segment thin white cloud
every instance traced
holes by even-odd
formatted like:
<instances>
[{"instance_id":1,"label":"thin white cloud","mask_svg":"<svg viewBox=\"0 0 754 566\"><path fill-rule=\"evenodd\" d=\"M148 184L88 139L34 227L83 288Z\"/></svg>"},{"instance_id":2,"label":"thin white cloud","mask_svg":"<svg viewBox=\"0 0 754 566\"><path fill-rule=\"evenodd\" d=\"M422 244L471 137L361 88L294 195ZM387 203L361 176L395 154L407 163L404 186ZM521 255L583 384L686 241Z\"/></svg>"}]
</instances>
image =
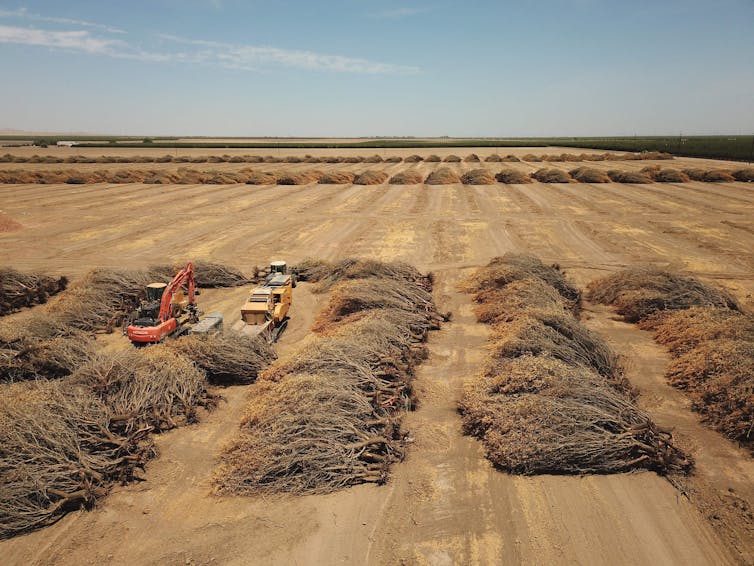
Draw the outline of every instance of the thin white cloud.
<instances>
[{"instance_id":1,"label":"thin white cloud","mask_svg":"<svg viewBox=\"0 0 754 566\"><path fill-rule=\"evenodd\" d=\"M0 43L30 45L81 51L92 54L98 54L111 55L126 46L124 42L117 40L100 38L92 36L90 32L85 30L71 31L54 31L31 28L24 28L0 25Z\"/></svg>"},{"instance_id":2,"label":"thin white cloud","mask_svg":"<svg viewBox=\"0 0 754 566\"><path fill-rule=\"evenodd\" d=\"M170 63L200 64L244 71L262 71L281 67L311 71L364 74L412 74L420 71L417 67L397 65L338 55L330 55L302 50L291 50L266 46L243 45L184 38L168 35L157 36L183 47L181 51L166 50L156 51L145 50L124 40L97 36L88 30L62 31L0 25L0 43L39 46L76 51L115 58Z\"/></svg>"},{"instance_id":3,"label":"thin white cloud","mask_svg":"<svg viewBox=\"0 0 754 566\"><path fill-rule=\"evenodd\" d=\"M102 30L111 33L116 33L121 34L126 33L124 30L114 27L82 20L49 16L45 16L28 12L26 8L19 8L15 10L0 10L0 18L12 18L23 19L31 21L36 21L69 25L74 25Z\"/></svg>"},{"instance_id":4,"label":"thin white cloud","mask_svg":"<svg viewBox=\"0 0 754 566\"><path fill-rule=\"evenodd\" d=\"M369 74L412 74L420 71L417 67L377 62L361 58L323 54L302 50L291 50L265 46L242 45L211 41L191 39L162 34L161 38L182 44L201 48L198 54L208 62L214 61L227 68L254 70L269 67L286 67L317 71Z\"/></svg>"}]
</instances>

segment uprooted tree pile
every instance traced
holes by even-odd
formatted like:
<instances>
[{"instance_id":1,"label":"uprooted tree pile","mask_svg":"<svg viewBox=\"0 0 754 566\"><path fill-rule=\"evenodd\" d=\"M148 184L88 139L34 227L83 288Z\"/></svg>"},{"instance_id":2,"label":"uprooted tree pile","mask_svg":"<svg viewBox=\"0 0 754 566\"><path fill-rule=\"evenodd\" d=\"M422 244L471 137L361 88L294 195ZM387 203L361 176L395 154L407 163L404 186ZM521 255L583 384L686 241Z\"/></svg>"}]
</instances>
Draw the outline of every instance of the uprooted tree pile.
<instances>
[{"instance_id":1,"label":"uprooted tree pile","mask_svg":"<svg viewBox=\"0 0 754 566\"><path fill-rule=\"evenodd\" d=\"M136 478L136 473L155 453L150 434L198 421L199 408L212 409L218 398L206 389L206 379L218 383L250 383L275 355L264 341L236 335L219 334L212 336L189 336L143 350L130 349L115 354L95 351L91 343L83 342L86 351L67 377L58 380L40 379L25 382L0 384L0 539L52 523L70 510L89 508L117 482L126 483Z\"/></svg>"},{"instance_id":2,"label":"uprooted tree pile","mask_svg":"<svg viewBox=\"0 0 754 566\"><path fill-rule=\"evenodd\" d=\"M495 178L489 170L484 168L478 168L465 172L461 177L461 182L466 185L490 185L495 183Z\"/></svg>"},{"instance_id":3,"label":"uprooted tree pile","mask_svg":"<svg viewBox=\"0 0 754 566\"><path fill-rule=\"evenodd\" d=\"M330 301L318 317L315 325L319 336L296 354L272 366L261 375L241 426L240 434L226 449L215 479L218 492L228 494L271 493L325 493L363 482L385 483L391 464L403 458L405 433L401 429L402 416L415 402L412 386L414 367L426 357L424 343L429 330L438 328L442 318L435 309L431 295L431 280L408 265L364 260L346 260L332 264L308 259L297 267L302 279L315 282L317 292L331 291Z\"/></svg>"},{"instance_id":4,"label":"uprooted tree pile","mask_svg":"<svg viewBox=\"0 0 754 566\"><path fill-rule=\"evenodd\" d=\"M619 314L630 322L638 322L657 310L676 310L685 309L695 306L711 306L739 310L738 304L734 297L725 291L704 283L695 278L652 268L637 268L618 272L591 282L588 286L587 295L590 301L614 306Z\"/></svg>"},{"instance_id":5,"label":"uprooted tree pile","mask_svg":"<svg viewBox=\"0 0 754 566\"><path fill-rule=\"evenodd\" d=\"M66 289L68 281L65 276L57 278L42 274L34 273L26 273L10 268L0 268L0 316L16 311L22 308L45 303L49 297Z\"/></svg>"},{"instance_id":6,"label":"uprooted tree pile","mask_svg":"<svg viewBox=\"0 0 754 566\"><path fill-rule=\"evenodd\" d=\"M68 511L92 506L116 482L126 483L136 478L136 473L155 453L150 434L198 421L198 408L212 409L218 398L206 390L206 379L228 383L248 383L273 356L269 348L263 341L228 335L192 336L141 351L128 350L115 354L90 351L88 357L69 376L59 380L38 380L0 385L0 539L52 523Z\"/></svg>"},{"instance_id":7,"label":"uprooted tree pile","mask_svg":"<svg viewBox=\"0 0 754 566\"><path fill-rule=\"evenodd\" d=\"M92 339L90 334L96 332L112 332L138 305L140 300L144 298L146 285L154 281L169 282L178 270L178 266L155 266L147 270L121 270L95 269L71 286L66 292L44 306L42 312L32 312L12 324L5 322L0 325L0 381L16 381L40 378L58 378L68 375L90 355ZM250 280L234 268L219 263L196 261L197 283L203 287L228 287L246 284Z\"/></svg>"},{"instance_id":8,"label":"uprooted tree pile","mask_svg":"<svg viewBox=\"0 0 754 566\"><path fill-rule=\"evenodd\" d=\"M531 174L532 178L542 183L570 183L574 181L566 171L554 168L542 168Z\"/></svg>"},{"instance_id":9,"label":"uprooted tree pile","mask_svg":"<svg viewBox=\"0 0 754 566\"><path fill-rule=\"evenodd\" d=\"M402 185L407 185L422 184L424 179L423 175L419 172L415 170L410 169L398 173L392 176L389 180L389 184Z\"/></svg>"},{"instance_id":10,"label":"uprooted tree pile","mask_svg":"<svg viewBox=\"0 0 754 566\"><path fill-rule=\"evenodd\" d=\"M558 267L544 265L534 257L509 254L493 261L470 278L465 288L474 295L478 320L492 325L491 354L483 372L467 381L460 407L465 432L483 441L488 459L498 468L517 474L555 473L615 473L639 468L656 470L660 473L684 472L691 468L691 461L673 445L671 434L658 428L634 403L632 390L623 376L617 357L600 337L586 329L576 318L580 295Z\"/></svg>"},{"instance_id":11,"label":"uprooted tree pile","mask_svg":"<svg viewBox=\"0 0 754 566\"><path fill-rule=\"evenodd\" d=\"M431 185L446 185L460 183L461 181L460 176L453 170L448 167L441 167L431 172L427 177L424 184Z\"/></svg>"},{"instance_id":12,"label":"uprooted tree pile","mask_svg":"<svg viewBox=\"0 0 754 566\"><path fill-rule=\"evenodd\" d=\"M640 328L652 331L656 341L667 348L672 357L665 374L671 384L685 391L691 400L693 409L701 414L704 421L716 430L754 450L754 316L742 312L734 298L726 292L689 277L663 272L649 272L642 270L633 270L615 274L590 283L590 296L593 300L613 305L631 322L638 322ZM625 281L627 289L624 293L616 288Z\"/></svg>"}]
</instances>

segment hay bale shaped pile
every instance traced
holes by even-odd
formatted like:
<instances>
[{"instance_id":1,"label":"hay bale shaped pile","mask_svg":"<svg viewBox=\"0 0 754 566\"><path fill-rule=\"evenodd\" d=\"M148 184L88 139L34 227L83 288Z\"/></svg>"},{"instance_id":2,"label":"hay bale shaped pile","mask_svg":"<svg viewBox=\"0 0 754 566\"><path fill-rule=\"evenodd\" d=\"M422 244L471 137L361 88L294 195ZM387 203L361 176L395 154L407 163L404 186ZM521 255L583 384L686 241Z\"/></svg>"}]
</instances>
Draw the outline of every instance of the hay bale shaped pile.
<instances>
[{"instance_id":1,"label":"hay bale shaped pile","mask_svg":"<svg viewBox=\"0 0 754 566\"><path fill-rule=\"evenodd\" d=\"M509 361L495 371L472 378L465 384L464 395L459 407L462 415L464 432L483 440L487 458L497 467L510 473L527 475L549 473L561 474L618 473L640 468L655 470L660 473L685 472L692 466L690 460L673 446L671 436L657 428L647 414L638 409L629 397L613 387L587 367L570 365L550 357L526 355Z\"/></svg>"},{"instance_id":2,"label":"hay bale shaped pile","mask_svg":"<svg viewBox=\"0 0 754 566\"><path fill-rule=\"evenodd\" d=\"M407 163L412 163L424 161L423 157L419 155L414 154L405 158L404 161Z\"/></svg>"},{"instance_id":3,"label":"hay bale shaped pile","mask_svg":"<svg viewBox=\"0 0 754 566\"><path fill-rule=\"evenodd\" d=\"M466 185L490 185L495 183L495 179L492 173L488 169L482 168L469 170L461 176L461 182Z\"/></svg>"},{"instance_id":4,"label":"hay bale shaped pile","mask_svg":"<svg viewBox=\"0 0 754 566\"><path fill-rule=\"evenodd\" d=\"M146 433L139 431L124 437L111 430L111 413L87 388L58 382L37 381L0 386L0 540L51 524L70 510L91 507L97 499L105 495L110 484L118 481L125 482L133 479L134 473L153 453L151 445L145 438Z\"/></svg>"},{"instance_id":5,"label":"hay bale shaped pile","mask_svg":"<svg viewBox=\"0 0 754 566\"><path fill-rule=\"evenodd\" d=\"M440 167L429 174L425 180L425 184L432 185L446 185L460 183L461 180L458 174L453 170L447 167Z\"/></svg>"},{"instance_id":6,"label":"hay bale shaped pile","mask_svg":"<svg viewBox=\"0 0 754 566\"><path fill-rule=\"evenodd\" d=\"M354 184L359 185L379 185L385 183L388 179L388 174L383 171L377 170L367 170L358 175L354 180Z\"/></svg>"},{"instance_id":7,"label":"hay bale shaped pile","mask_svg":"<svg viewBox=\"0 0 754 566\"><path fill-rule=\"evenodd\" d=\"M486 162L501 162L503 161L503 157L498 154L492 154L487 156L484 160Z\"/></svg>"},{"instance_id":8,"label":"hay bale shaped pile","mask_svg":"<svg viewBox=\"0 0 754 566\"><path fill-rule=\"evenodd\" d=\"M255 185L273 185L277 184L277 177L275 174L268 172L252 171L247 174L246 184Z\"/></svg>"},{"instance_id":9,"label":"hay bale shaped pile","mask_svg":"<svg viewBox=\"0 0 754 566\"><path fill-rule=\"evenodd\" d=\"M745 168L737 170L732 173L733 176L736 181L745 182L754 182L754 168Z\"/></svg>"},{"instance_id":10,"label":"hay bale shaped pile","mask_svg":"<svg viewBox=\"0 0 754 566\"><path fill-rule=\"evenodd\" d=\"M392 176L388 181L390 184L401 185L407 185L422 184L424 179L423 175L416 170L410 169L408 170L402 171Z\"/></svg>"},{"instance_id":11,"label":"hay bale shaped pile","mask_svg":"<svg viewBox=\"0 0 754 566\"><path fill-rule=\"evenodd\" d=\"M329 262L310 258L304 260L298 264L294 268L299 275L299 280L317 283L316 292L322 293L329 290L337 283L356 279L377 280L381 279L397 281L397 282L406 281L416 284L431 291L431 274L425 277L411 265L401 262L383 262L369 259L353 258L347 258L333 262Z\"/></svg>"},{"instance_id":12,"label":"hay bale shaped pile","mask_svg":"<svg viewBox=\"0 0 754 566\"><path fill-rule=\"evenodd\" d=\"M234 336L191 337L142 350L127 350L114 354L90 350L71 375L56 381L40 380L0 385L0 511L0 539L54 522L67 511L90 507L105 494L112 483L133 481L136 470L155 454L151 441L151 434L196 421L199 407L211 409L218 400L206 390L205 381L208 376L217 381L244 382L272 357L268 344Z\"/></svg>"},{"instance_id":13,"label":"hay bale shaped pile","mask_svg":"<svg viewBox=\"0 0 754 566\"><path fill-rule=\"evenodd\" d=\"M542 168L531 174L532 178L542 183L569 183L574 182L567 172L556 168Z\"/></svg>"},{"instance_id":14,"label":"hay bale shaped pile","mask_svg":"<svg viewBox=\"0 0 754 566\"><path fill-rule=\"evenodd\" d=\"M91 339L84 333L71 328L44 313L34 313L29 316L13 322L5 321L0 325L0 382L13 382L46 378L53 379L67 376L89 358L92 352Z\"/></svg>"},{"instance_id":15,"label":"hay bale shaped pile","mask_svg":"<svg viewBox=\"0 0 754 566\"><path fill-rule=\"evenodd\" d=\"M459 156L453 154L446 156L443 160L443 162L461 162L462 160Z\"/></svg>"},{"instance_id":16,"label":"hay bale shaped pile","mask_svg":"<svg viewBox=\"0 0 754 566\"><path fill-rule=\"evenodd\" d=\"M366 163L380 163L384 160L383 159L380 155L375 154L375 155L368 157L363 160Z\"/></svg>"},{"instance_id":17,"label":"hay bale shaped pile","mask_svg":"<svg viewBox=\"0 0 754 566\"><path fill-rule=\"evenodd\" d=\"M642 168L640 172L651 177L655 182L666 183L684 183L690 180L686 174L678 170L670 168L662 168L659 166L647 166L649 167Z\"/></svg>"},{"instance_id":18,"label":"hay bale shaped pile","mask_svg":"<svg viewBox=\"0 0 754 566\"><path fill-rule=\"evenodd\" d=\"M707 306L701 306L678 310L664 310L655 312L638 323L639 327L653 332L656 341L666 347L671 354L680 355L688 352L707 342L717 340L737 340L754 342L754 316L733 309Z\"/></svg>"},{"instance_id":19,"label":"hay bale shaped pile","mask_svg":"<svg viewBox=\"0 0 754 566\"><path fill-rule=\"evenodd\" d=\"M120 324L124 316L131 312L143 297L146 285L152 282L152 278L147 271L96 269L86 274L83 279L70 286L67 292L49 305L47 312L66 326L85 331L93 331L105 329L111 330Z\"/></svg>"},{"instance_id":20,"label":"hay bale shaped pile","mask_svg":"<svg viewBox=\"0 0 754 566\"><path fill-rule=\"evenodd\" d=\"M465 286L467 292L478 293L490 289L499 289L505 287L513 282L525 279L534 279L542 281L556 290L572 307L577 312L581 297L581 292L571 283L567 279L565 274L557 264L547 265L537 258L527 254L507 253L502 256L493 258L486 267L470 277Z\"/></svg>"},{"instance_id":21,"label":"hay bale shaped pile","mask_svg":"<svg viewBox=\"0 0 754 566\"><path fill-rule=\"evenodd\" d=\"M426 162L440 162L443 160L437 155L433 154L428 156L428 157L423 160Z\"/></svg>"},{"instance_id":22,"label":"hay bale shaped pile","mask_svg":"<svg viewBox=\"0 0 754 566\"><path fill-rule=\"evenodd\" d=\"M640 328L652 331L656 341L667 348L673 358L666 369L666 376L671 384L685 391L691 400L692 406L712 428L754 450L754 356L754 316L726 308L704 306L672 311L657 311L639 323Z\"/></svg>"},{"instance_id":23,"label":"hay bale shaped pile","mask_svg":"<svg viewBox=\"0 0 754 566\"><path fill-rule=\"evenodd\" d=\"M305 157L303 161L307 163L323 163L324 161L323 157L318 157L309 155L305 156Z\"/></svg>"},{"instance_id":24,"label":"hay bale shaped pile","mask_svg":"<svg viewBox=\"0 0 754 566\"><path fill-rule=\"evenodd\" d=\"M318 182L324 174L324 172L313 170L311 171L305 171L297 173L290 173L281 175L277 179L277 185L305 185Z\"/></svg>"},{"instance_id":25,"label":"hay bale shaped pile","mask_svg":"<svg viewBox=\"0 0 754 566\"><path fill-rule=\"evenodd\" d=\"M359 163L364 162L364 157L360 156L350 156L343 158L343 162L348 163Z\"/></svg>"},{"instance_id":26,"label":"hay bale shaped pile","mask_svg":"<svg viewBox=\"0 0 754 566\"><path fill-rule=\"evenodd\" d=\"M384 159L385 164L386 163L401 163L403 160L403 158L399 156L390 156Z\"/></svg>"},{"instance_id":27,"label":"hay bale shaped pile","mask_svg":"<svg viewBox=\"0 0 754 566\"><path fill-rule=\"evenodd\" d=\"M356 178L356 174L351 172L328 172L323 174L319 180L319 184L352 184Z\"/></svg>"},{"instance_id":28,"label":"hay bale shaped pile","mask_svg":"<svg viewBox=\"0 0 754 566\"><path fill-rule=\"evenodd\" d=\"M165 343L164 347L188 358L202 371L211 383L224 385L241 384L248 384L256 381L258 374L277 356L268 342L258 337L251 337L236 333L223 333L214 334L190 334Z\"/></svg>"},{"instance_id":29,"label":"hay bale shaped pile","mask_svg":"<svg viewBox=\"0 0 754 566\"><path fill-rule=\"evenodd\" d=\"M319 338L286 360L282 360L261 375L241 426L240 434L224 451L222 463L215 476L217 491L225 494L276 493L328 493L351 485L368 482L385 483L391 464L402 459L404 434L400 427L403 414L413 405L412 377L414 366L424 357L421 344L431 326L438 326L430 294L416 282L382 277L347 280L349 275L374 271L385 274L402 272L406 266L354 260L336 267L340 277L327 270L334 286L332 300L318 320L321 327L326 322L328 336ZM412 304L396 301L395 292L402 297L422 296L421 303ZM343 305L361 305L359 310L341 317Z\"/></svg>"},{"instance_id":30,"label":"hay bale shaped pile","mask_svg":"<svg viewBox=\"0 0 754 566\"><path fill-rule=\"evenodd\" d=\"M571 170L569 173L578 183L607 183L611 182L610 178L603 172L597 169L582 166Z\"/></svg>"},{"instance_id":31,"label":"hay bale shaped pile","mask_svg":"<svg viewBox=\"0 0 754 566\"><path fill-rule=\"evenodd\" d=\"M25 307L47 302L48 298L66 289L68 282L65 276L57 278L37 273L26 273L10 268L0 268L0 317Z\"/></svg>"},{"instance_id":32,"label":"hay bale shaped pile","mask_svg":"<svg viewBox=\"0 0 754 566\"><path fill-rule=\"evenodd\" d=\"M650 268L624 270L590 282L587 288L587 296L590 301L614 306L617 312L630 322L637 322L643 320L656 311L685 309L696 306L711 306L736 310L740 310L737 301L730 294L723 290L704 283L693 277L681 275L662 270Z\"/></svg>"},{"instance_id":33,"label":"hay bale shaped pile","mask_svg":"<svg viewBox=\"0 0 754 566\"><path fill-rule=\"evenodd\" d=\"M722 170L710 170L705 172L703 179L704 182L731 182L736 180L731 174L730 172Z\"/></svg>"},{"instance_id":34,"label":"hay bale shaped pile","mask_svg":"<svg viewBox=\"0 0 754 566\"><path fill-rule=\"evenodd\" d=\"M513 169L504 169L495 175L495 179L499 182L505 184L528 184L533 182L529 175L520 171Z\"/></svg>"},{"instance_id":35,"label":"hay bale shaped pile","mask_svg":"<svg viewBox=\"0 0 754 566\"><path fill-rule=\"evenodd\" d=\"M476 154L473 153L466 156L463 161L466 162L481 162L481 161L480 157Z\"/></svg>"},{"instance_id":36,"label":"hay bale shaped pile","mask_svg":"<svg viewBox=\"0 0 754 566\"><path fill-rule=\"evenodd\" d=\"M139 350L126 350L115 354L97 353L67 378L68 382L86 386L99 398L113 415L117 415L111 427L123 434L139 430L158 432L175 428L184 424L197 422L197 407L212 408L218 400L207 392L206 385L206 375L189 357L161 345Z\"/></svg>"},{"instance_id":37,"label":"hay bale shaped pile","mask_svg":"<svg viewBox=\"0 0 754 566\"><path fill-rule=\"evenodd\" d=\"M630 386L624 378L616 356L600 338L586 329L572 316L567 297L547 281L555 281L560 288L571 289L566 295L579 295L555 266L546 266L531 256L510 256L499 258L473 275L467 283L467 290L474 292L479 320L493 324L490 359L484 371L465 383L463 399L459 404L465 432L481 439L488 457L499 469L518 474L553 473L617 473L639 468L651 469L663 473L688 471L691 461L672 445L672 435L658 429L648 416L634 405ZM550 286L549 292L541 292L542 286Z\"/></svg>"},{"instance_id":38,"label":"hay bale shaped pile","mask_svg":"<svg viewBox=\"0 0 754 566\"><path fill-rule=\"evenodd\" d=\"M643 173L628 171L611 170L606 173L612 181L616 183L639 184L648 184L653 182L652 178L648 175Z\"/></svg>"},{"instance_id":39,"label":"hay bale shaped pile","mask_svg":"<svg viewBox=\"0 0 754 566\"><path fill-rule=\"evenodd\" d=\"M381 277L366 279L356 279L341 282L332 290L330 300L325 308L319 314L313 325L313 330L317 332L325 332L332 325L336 325L351 315L368 310L383 309L394 309L412 311L432 304L431 294L419 284L414 283L399 285L396 279Z\"/></svg>"},{"instance_id":40,"label":"hay bale shaped pile","mask_svg":"<svg viewBox=\"0 0 754 566\"><path fill-rule=\"evenodd\" d=\"M511 154L510 154L508 155L507 155L500 160L503 162L520 162L523 161L516 156Z\"/></svg>"},{"instance_id":41,"label":"hay bale shaped pile","mask_svg":"<svg viewBox=\"0 0 754 566\"><path fill-rule=\"evenodd\" d=\"M521 159L522 161L527 162L539 162L543 161L543 157L534 155L535 154L525 154Z\"/></svg>"}]
</instances>

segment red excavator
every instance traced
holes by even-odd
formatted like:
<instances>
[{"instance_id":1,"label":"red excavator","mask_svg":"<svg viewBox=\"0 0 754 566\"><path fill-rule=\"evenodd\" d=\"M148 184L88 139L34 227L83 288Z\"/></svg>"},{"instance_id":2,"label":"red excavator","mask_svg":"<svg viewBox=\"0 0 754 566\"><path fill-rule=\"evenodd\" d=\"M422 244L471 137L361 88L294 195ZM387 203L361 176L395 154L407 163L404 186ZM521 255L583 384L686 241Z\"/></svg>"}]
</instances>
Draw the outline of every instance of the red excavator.
<instances>
[{"instance_id":1,"label":"red excavator","mask_svg":"<svg viewBox=\"0 0 754 566\"><path fill-rule=\"evenodd\" d=\"M147 298L141 304L132 316L132 323L127 326L126 333L131 341L136 345L141 345L158 343L168 336L178 335L187 332L190 324L198 323L198 313L195 300L196 288L193 263L189 262L173 279L169 284L161 283L153 283L147 286Z\"/></svg>"}]
</instances>

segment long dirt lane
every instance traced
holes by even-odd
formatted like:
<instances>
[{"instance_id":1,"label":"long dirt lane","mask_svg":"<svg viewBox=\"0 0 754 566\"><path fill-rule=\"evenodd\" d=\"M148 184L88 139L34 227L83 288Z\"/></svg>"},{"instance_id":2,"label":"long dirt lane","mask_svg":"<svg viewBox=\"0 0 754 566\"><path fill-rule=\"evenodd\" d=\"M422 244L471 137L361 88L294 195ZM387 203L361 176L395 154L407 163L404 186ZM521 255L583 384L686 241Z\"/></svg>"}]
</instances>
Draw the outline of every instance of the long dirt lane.
<instances>
[{"instance_id":1,"label":"long dirt lane","mask_svg":"<svg viewBox=\"0 0 754 566\"><path fill-rule=\"evenodd\" d=\"M225 391L228 401L199 424L167 433L158 438L161 456L148 467L145 482L115 489L94 512L70 514L51 528L0 542L0 553L9 563L328 564L580 563L643 564L726 564L744 560L697 507L666 480L652 473L578 477L559 476L513 477L491 469L477 442L462 436L455 408L464 378L481 370L487 329L473 320L470 298L456 288L471 269L506 251L525 251L565 266L580 286L599 274L638 263L676 267L723 284L751 307L754 288L754 189L751 185L691 183L672 187L617 185L533 185L522 186L321 186L256 187L246 186L101 186L101 191L65 185L0 187L1 210L24 225L23 230L0 234L0 262L20 268L41 268L77 275L95 266L143 266L151 263L205 257L247 268L280 257L292 263L307 256L333 258L356 255L409 262L437 274L436 300L441 310L453 310L454 320L430 338L431 357L418 371L419 408L405 420L412 441L406 461L394 467L388 486L361 486L330 495L295 498L218 498L209 493L215 455L240 421L245 396L254 392L254 386ZM305 338L317 301L302 284L283 353L291 353ZM713 458L700 459L700 473L723 478ZM231 312L236 295L203 294ZM752 479L735 479L739 495L750 504ZM752 458L733 446L729 456L743 465ZM662 368L648 365L651 379L661 380ZM652 392L639 400L652 410ZM697 418L687 407L681 407L685 420ZM594 322L609 334L608 322Z\"/></svg>"}]
</instances>

